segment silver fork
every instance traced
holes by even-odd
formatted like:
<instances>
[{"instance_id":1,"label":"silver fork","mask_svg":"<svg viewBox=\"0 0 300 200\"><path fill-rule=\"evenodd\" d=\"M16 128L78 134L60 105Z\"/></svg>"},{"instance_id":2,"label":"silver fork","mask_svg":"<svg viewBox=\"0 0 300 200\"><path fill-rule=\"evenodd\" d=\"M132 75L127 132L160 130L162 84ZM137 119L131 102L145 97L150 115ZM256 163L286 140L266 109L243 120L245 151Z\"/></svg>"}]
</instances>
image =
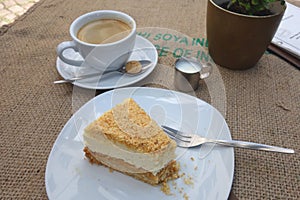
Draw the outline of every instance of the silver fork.
<instances>
[{"instance_id":1,"label":"silver fork","mask_svg":"<svg viewBox=\"0 0 300 200\"><path fill-rule=\"evenodd\" d=\"M199 146L205 143L212 143L226 146L235 147L245 148L249 149L260 150L276 152L287 153L294 153L294 150L285 148L255 143L242 141L232 140L221 140L211 139L205 138L195 134L190 134L184 133L178 130L162 125L163 130L172 138L174 139L179 147L189 148Z\"/></svg>"}]
</instances>

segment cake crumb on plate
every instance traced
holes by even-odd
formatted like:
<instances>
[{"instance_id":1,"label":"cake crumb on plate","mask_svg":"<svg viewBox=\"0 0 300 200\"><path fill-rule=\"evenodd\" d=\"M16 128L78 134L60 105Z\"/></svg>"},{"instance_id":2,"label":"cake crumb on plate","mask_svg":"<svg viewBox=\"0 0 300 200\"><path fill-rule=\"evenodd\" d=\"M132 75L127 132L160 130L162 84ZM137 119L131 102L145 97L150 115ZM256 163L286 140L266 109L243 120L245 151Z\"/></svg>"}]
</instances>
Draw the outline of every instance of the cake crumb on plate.
<instances>
[{"instance_id":1,"label":"cake crumb on plate","mask_svg":"<svg viewBox=\"0 0 300 200\"><path fill-rule=\"evenodd\" d=\"M163 182L161 186L161 191L165 193L167 195L171 195L171 191L169 185L168 186L167 182Z\"/></svg>"}]
</instances>

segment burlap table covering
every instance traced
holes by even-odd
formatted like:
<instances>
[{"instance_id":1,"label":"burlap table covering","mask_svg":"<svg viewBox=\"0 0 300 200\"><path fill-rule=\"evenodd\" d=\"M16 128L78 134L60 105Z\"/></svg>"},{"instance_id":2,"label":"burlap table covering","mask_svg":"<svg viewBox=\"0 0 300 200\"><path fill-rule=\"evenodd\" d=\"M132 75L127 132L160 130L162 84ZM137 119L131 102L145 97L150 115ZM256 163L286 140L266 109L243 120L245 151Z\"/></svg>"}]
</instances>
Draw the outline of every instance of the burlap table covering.
<instances>
[{"instance_id":1,"label":"burlap table covering","mask_svg":"<svg viewBox=\"0 0 300 200\"><path fill-rule=\"evenodd\" d=\"M78 1L42 0L23 17L15 22L12 26L2 28L0 37L1 59L0 63L1 89L1 103L0 176L0 199L47 199L44 178L47 159L53 144L63 126L72 115L72 85L68 84L60 85L54 85L52 81L60 78L55 67L56 56L55 49L58 43L70 39L68 28L73 19L84 13L99 9L111 9L120 10L130 14L135 18L139 27L160 27L172 29L182 32L192 37L205 37L205 19L206 1L102 1ZM291 155L239 149L235 149L235 170L232 190L239 199L300 199L300 170L299 147L300 75L297 69L273 55L265 54L255 68L245 71L233 71L218 67L224 81L226 92L226 120L231 130L233 139L237 139L288 147L296 150L297 154ZM211 102L204 82L202 88L196 92L198 97Z\"/></svg>"}]
</instances>

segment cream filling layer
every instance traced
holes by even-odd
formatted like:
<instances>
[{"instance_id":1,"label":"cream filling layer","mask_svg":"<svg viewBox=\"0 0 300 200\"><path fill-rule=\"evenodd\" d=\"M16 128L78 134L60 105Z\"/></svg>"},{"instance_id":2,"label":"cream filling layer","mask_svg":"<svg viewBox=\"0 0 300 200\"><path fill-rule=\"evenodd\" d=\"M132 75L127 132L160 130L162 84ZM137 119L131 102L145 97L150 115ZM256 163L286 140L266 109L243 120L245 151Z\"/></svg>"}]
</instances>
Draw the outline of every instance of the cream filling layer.
<instances>
[{"instance_id":1,"label":"cream filling layer","mask_svg":"<svg viewBox=\"0 0 300 200\"><path fill-rule=\"evenodd\" d=\"M172 141L167 147L167 148L162 151L153 153L140 153L134 152L127 148L123 145L119 145L115 144L108 139L102 134L96 133L98 134L85 132L83 136L85 146L89 148L92 151L96 153L100 153L111 157L121 159L130 164L133 165L137 168L141 168L147 171L151 172L155 175L171 161L176 158L175 152L176 144Z\"/></svg>"}]
</instances>

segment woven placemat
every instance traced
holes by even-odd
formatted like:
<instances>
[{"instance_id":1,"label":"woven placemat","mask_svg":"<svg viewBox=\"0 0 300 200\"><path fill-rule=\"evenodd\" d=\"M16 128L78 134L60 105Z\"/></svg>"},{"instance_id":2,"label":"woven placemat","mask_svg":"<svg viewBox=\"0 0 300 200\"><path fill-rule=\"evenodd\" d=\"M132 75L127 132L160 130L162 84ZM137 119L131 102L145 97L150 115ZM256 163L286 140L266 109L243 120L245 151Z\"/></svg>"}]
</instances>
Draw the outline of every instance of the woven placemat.
<instances>
[{"instance_id":1,"label":"woven placemat","mask_svg":"<svg viewBox=\"0 0 300 200\"><path fill-rule=\"evenodd\" d=\"M84 13L99 9L112 9L126 12L135 18L139 27L161 27L179 31L193 38L205 38L205 19L206 1L181 1L177 0L169 1L113 1L109 0L93 1L53 0L40 0L31 10L9 27L3 27L0 31L0 68L1 72L0 127L0 153L0 199L47 199L44 180L47 159L54 142L64 125L73 113L72 98L73 87L69 84L55 85L52 82L60 77L55 68L56 60L55 48L60 42L70 40L68 29L71 22L77 17ZM231 130L233 139L245 140L279 146L289 147L299 152L300 140L299 136L300 90L300 72L292 66L271 54L265 54L256 67L246 71L233 71L222 68L216 67L212 77L213 81L201 82L201 88L196 91L196 96L210 103L220 104L225 103L226 107L220 107L222 113L225 117ZM300 158L299 153L291 155L239 149L235 149L235 172L233 186L233 191L239 199L300 199ZM212 83L221 79L216 76L217 72L221 75L225 94L225 102L220 102L208 92L210 88L217 90ZM168 73L158 68L156 74ZM160 87L164 83L156 85L146 85ZM220 101L224 99L223 95Z\"/></svg>"}]
</instances>

